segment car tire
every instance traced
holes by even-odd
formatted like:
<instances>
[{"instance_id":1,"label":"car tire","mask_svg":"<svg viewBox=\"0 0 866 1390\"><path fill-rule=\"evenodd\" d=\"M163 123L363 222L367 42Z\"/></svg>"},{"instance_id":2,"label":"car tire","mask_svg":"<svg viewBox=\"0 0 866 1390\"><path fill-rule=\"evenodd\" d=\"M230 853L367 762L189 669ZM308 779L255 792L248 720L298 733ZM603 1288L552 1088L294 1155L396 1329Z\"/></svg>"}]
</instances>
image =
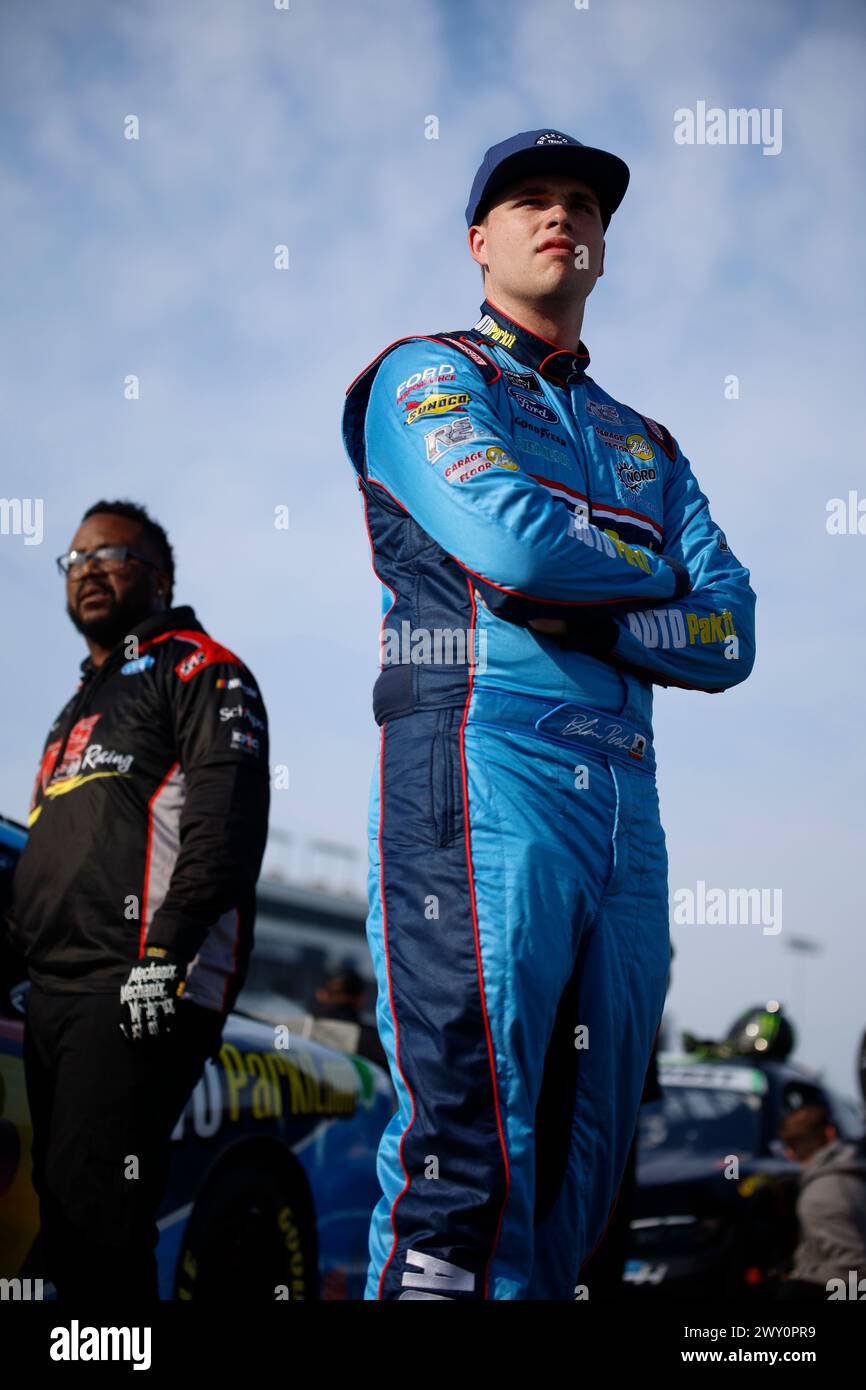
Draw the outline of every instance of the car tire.
<instances>
[{"instance_id":1,"label":"car tire","mask_svg":"<svg viewBox=\"0 0 866 1390\"><path fill-rule=\"evenodd\" d=\"M315 1222L305 1186L267 1161L244 1160L218 1171L199 1197L186 1228L178 1260L174 1296L182 1301L250 1303L317 1300L318 1296L317 1246Z\"/></svg>"}]
</instances>

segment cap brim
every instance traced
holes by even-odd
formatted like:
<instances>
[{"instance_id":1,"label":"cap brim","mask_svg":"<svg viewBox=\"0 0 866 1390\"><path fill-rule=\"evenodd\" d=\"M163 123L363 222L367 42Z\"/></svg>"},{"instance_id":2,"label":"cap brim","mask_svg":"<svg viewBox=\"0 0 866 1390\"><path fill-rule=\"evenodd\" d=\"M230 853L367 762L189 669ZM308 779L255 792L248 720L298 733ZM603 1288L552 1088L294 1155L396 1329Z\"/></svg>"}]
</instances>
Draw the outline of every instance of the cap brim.
<instances>
[{"instance_id":1,"label":"cap brim","mask_svg":"<svg viewBox=\"0 0 866 1390\"><path fill-rule=\"evenodd\" d=\"M509 185L519 179L540 172L568 173L592 187L597 196L605 225L621 203L628 186L630 173L627 165L618 156L591 147L552 145L518 151L501 162L486 185L472 219L475 224Z\"/></svg>"}]
</instances>

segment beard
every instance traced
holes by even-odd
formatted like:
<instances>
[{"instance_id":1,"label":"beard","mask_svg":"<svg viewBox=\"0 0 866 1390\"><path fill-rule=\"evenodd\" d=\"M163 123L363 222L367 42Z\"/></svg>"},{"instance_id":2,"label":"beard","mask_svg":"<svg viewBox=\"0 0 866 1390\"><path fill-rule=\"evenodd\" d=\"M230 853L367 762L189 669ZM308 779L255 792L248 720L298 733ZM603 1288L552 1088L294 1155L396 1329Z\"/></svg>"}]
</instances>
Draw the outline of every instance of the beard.
<instances>
[{"instance_id":1,"label":"beard","mask_svg":"<svg viewBox=\"0 0 866 1390\"><path fill-rule=\"evenodd\" d=\"M151 614L153 610L146 577L143 582L117 599L112 589L106 588L107 605L104 611L92 618L84 617L67 603L67 615L78 632L108 651L122 641L124 637Z\"/></svg>"}]
</instances>

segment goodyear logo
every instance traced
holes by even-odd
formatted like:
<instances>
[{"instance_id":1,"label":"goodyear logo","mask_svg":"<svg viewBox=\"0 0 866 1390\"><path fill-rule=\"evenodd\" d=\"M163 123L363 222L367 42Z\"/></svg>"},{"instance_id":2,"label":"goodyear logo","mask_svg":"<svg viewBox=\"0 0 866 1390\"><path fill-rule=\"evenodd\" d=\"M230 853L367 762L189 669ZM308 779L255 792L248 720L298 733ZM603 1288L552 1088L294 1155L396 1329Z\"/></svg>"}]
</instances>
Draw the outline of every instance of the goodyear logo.
<instances>
[{"instance_id":1,"label":"goodyear logo","mask_svg":"<svg viewBox=\"0 0 866 1390\"><path fill-rule=\"evenodd\" d=\"M407 425L420 418L435 414L447 413L451 411L464 409L471 399L469 392L442 393L431 393L421 402L408 411L405 421Z\"/></svg>"}]
</instances>

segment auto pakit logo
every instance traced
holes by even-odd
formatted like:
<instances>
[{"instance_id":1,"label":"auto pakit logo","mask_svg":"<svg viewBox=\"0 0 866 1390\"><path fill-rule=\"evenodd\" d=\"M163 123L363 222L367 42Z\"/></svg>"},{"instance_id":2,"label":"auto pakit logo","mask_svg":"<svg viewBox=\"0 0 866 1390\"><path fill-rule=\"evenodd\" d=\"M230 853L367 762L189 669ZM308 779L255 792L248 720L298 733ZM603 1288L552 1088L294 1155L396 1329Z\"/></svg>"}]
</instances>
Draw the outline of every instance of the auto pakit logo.
<instances>
[{"instance_id":1,"label":"auto pakit logo","mask_svg":"<svg viewBox=\"0 0 866 1390\"><path fill-rule=\"evenodd\" d=\"M485 314L474 326L475 330L482 333L506 349L513 347L517 341L516 334L502 327L489 315Z\"/></svg>"},{"instance_id":2,"label":"auto pakit logo","mask_svg":"<svg viewBox=\"0 0 866 1390\"><path fill-rule=\"evenodd\" d=\"M439 392L430 394L421 402L406 402L407 414L404 423L408 425L414 423L417 419L426 417L430 415L465 410L471 399L470 393L464 391L447 394Z\"/></svg>"}]
</instances>

